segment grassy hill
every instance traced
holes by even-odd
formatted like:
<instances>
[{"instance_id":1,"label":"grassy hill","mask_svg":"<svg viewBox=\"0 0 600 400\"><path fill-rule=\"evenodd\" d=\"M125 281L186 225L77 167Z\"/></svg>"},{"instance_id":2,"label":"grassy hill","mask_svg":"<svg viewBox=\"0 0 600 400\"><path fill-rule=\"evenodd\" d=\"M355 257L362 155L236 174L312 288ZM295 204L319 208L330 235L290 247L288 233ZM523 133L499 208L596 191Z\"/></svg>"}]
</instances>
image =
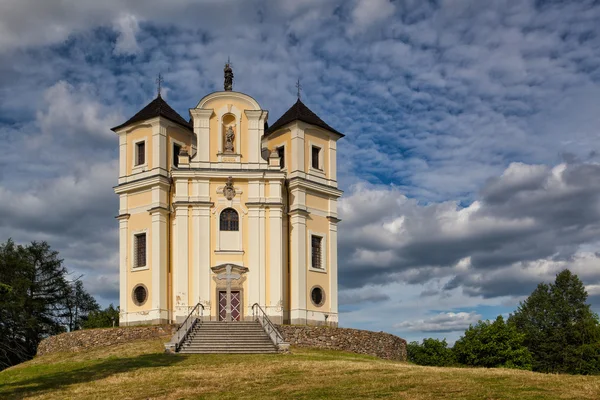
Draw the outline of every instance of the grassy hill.
<instances>
[{"instance_id":1,"label":"grassy hill","mask_svg":"<svg viewBox=\"0 0 600 400\"><path fill-rule=\"evenodd\" d=\"M48 354L0 373L0 399L34 398L39 399L183 399L191 398L220 399L359 399L386 398L409 399L474 399L481 400L506 399L600 399L600 377L549 375L511 370L488 369L434 368L381 360L371 357L332 351L293 349L290 355L202 355L176 356L163 354L163 340L149 340L120 345L112 348L100 348L82 353Z\"/></svg>"}]
</instances>

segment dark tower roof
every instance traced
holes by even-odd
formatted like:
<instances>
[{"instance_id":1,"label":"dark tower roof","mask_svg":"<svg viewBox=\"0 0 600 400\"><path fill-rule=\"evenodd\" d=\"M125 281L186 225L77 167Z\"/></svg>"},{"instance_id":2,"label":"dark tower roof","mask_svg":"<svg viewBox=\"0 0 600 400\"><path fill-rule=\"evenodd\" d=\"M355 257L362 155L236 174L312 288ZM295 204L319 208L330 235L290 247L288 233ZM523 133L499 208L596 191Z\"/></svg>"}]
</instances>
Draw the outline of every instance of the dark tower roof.
<instances>
[{"instance_id":1,"label":"dark tower roof","mask_svg":"<svg viewBox=\"0 0 600 400\"><path fill-rule=\"evenodd\" d=\"M192 131L192 125L177 113L174 109L170 107L166 101L162 99L160 93L156 98L123 124L111 128L111 130L115 131L121 128L134 123L139 122L157 117L162 117L180 125Z\"/></svg>"},{"instance_id":2,"label":"dark tower roof","mask_svg":"<svg viewBox=\"0 0 600 400\"><path fill-rule=\"evenodd\" d=\"M309 124L317 126L329 131L337 134L343 137L344 135L327 124L304 104L299 98L296 103L289 109L272 125L266 130L265 135L267 136L284 126L294 121L299 120Z\"/></svg>"}]
</instances>

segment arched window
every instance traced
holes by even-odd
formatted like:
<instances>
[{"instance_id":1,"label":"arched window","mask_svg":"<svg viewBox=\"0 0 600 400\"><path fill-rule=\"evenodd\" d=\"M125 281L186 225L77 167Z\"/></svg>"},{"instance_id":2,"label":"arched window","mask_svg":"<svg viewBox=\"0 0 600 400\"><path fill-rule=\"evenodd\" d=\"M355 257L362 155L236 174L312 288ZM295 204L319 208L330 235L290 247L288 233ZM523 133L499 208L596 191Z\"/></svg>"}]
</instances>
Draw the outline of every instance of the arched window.
<instances>
[{"instance_id":1,"label":"arched window","mask_svg":"<svg viewBox=\"0 0 600 400\"><path fill-rule=\"evenodd\" d=\"M227 208L221 212L220 217L220 231L239 231L239 218L238 214L235 210L231 208Z\"/></svg>"}]
</instances>

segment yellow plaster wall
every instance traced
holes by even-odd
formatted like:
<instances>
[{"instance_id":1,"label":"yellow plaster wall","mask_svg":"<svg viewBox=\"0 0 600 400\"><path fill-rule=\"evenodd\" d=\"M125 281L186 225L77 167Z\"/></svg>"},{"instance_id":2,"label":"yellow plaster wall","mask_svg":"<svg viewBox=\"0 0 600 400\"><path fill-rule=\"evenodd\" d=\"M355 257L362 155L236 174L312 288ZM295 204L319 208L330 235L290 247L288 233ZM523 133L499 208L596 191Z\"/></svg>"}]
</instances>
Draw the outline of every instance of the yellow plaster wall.
<instances>
[{"instance_id":1,"label":"yellow plaster wall","mask_svg":"<svg viewBox=\"0 0 600 400\"><path fill-rule=\"evenodd\" d=\"M127 308L129 312L145 311L151 309L153 291L151 274L152 270L152 246L151 217L148 213L145 212L131 215L128 222L127 255L127 271L128 276L127 283ZM146 229L147 252L146 257L146 265L148 269L132 271L133 255L133 233ZM135 286L140 283L145 285L148 290L148 299L144 305L140 306L135 305L132 298L132 291Z\"/></svg>"},{"instance_id":2,"label":"yellow plaster wall","mask_svg":"<svg viewBox=\"0 0 600 400\"><path fill-rule=\"evenodd\" d=\"M146 143L145 145L146 149L146 159L147 169L153 168L152 151L153 147L152 138L152 128L149 126L142 126L137 128L126 134L127 150L126 175L130 175L134 166L134 159L133 159L135 152L134 147L134 142L140 139L145 139Z\"/></svg>"},{"instance_id":3,"label":"yellow plaster wall","mask_svg":"<svg viewBox=\"0 0 600 400\"><path fill-rule=\"evenodd\" d=\"M322 196L312 193L306 193L306 203L307 207L312 208L318 209L324 211L328 211L329 204L328 203L328 198L324 196Z\"/></svg>"},{"instance_id":4,"label":"yellow plaster wall","mask_svg":"<svg viewBox=\"0 0 600 400\"><path fill-rule=\"evenodd\" d=\"M128 194L127 199L129 209L146 206L149 206L152 202L152 192L149 188L149 190L142 191Z\"/></svg>"},{"instance_id":5,"label":"yellow plaster wall","mask_svg":"<svg viewBox=\"0 0 600 400\"><path fill-rule=\"evenodd\" d=\"M323 164L323 171L325 174L326 178L329 178L329 141L326 135L316 130L309 129L305 131L305 160L306 172L308 172L311 165L312 150L311 149L312 145L316 145L321 147L322 156Z\"/></svg>"}]
</instances>

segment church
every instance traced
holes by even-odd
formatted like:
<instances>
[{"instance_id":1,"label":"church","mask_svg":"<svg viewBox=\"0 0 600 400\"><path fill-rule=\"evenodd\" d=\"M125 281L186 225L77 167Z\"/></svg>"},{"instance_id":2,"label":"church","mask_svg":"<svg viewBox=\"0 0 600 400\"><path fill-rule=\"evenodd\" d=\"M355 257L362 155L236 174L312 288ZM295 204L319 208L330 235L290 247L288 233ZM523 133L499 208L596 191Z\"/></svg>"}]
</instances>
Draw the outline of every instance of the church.
<instances>
[{"instance_id":1,"label":"church","mask_svg":"<svg viewBox=\"0 0 600 400\"><path fill-rule=\"evenodd\" d=\"M119 139L119 178L114 189L119 198L120 325L160 324L181 322L198 303L202 307L203 320L252 320L252 306L257 303L274 323L338 326L337 200L343 194L337 187L336 162L336 144L344 135L327 124L306 106L300 99L272 124L268 124L268 113L253 97L233 90L233 72L228 62L224 70L224 90L205 95L189 112L190 119L186 120L168 105L159 92L156 98L126 122L113 128Z\"/></svg>"}]
</instances>

